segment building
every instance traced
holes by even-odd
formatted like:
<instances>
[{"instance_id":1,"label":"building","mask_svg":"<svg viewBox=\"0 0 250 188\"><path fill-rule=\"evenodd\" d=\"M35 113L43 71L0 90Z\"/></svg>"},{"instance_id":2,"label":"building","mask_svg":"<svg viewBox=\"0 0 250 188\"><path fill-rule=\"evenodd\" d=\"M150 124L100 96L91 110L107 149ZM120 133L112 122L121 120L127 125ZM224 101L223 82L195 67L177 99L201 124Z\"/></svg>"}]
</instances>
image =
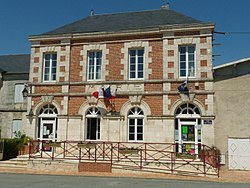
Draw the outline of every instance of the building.
<instances>
[{"instance_id":1,"label":"building","mask_svg":"<svg viewBox=\"0 0 250 188\"><path fill-rule=\"evenodd\" d=\"M191 154L198 153L198 144L214 145L214 96L212 66L212 44L214 24L200 21L176 12L165 6L158 10L100 15L92 15L83 19L39 35L30 36L31 50L30 77L29 82L30 90L28 101L29 122L26 128L33 138L43 140L109 141L130 142L166 142L184 144L176 149L180 152L186 152ZM110 93L117 91L115 98L110 99ZM178 91L178 87L182 84L185 91ZM99 99L95 98L92 93L99 94ZM105 100L100 96L104 89ZM184 81L189 81L186 88Z\"/></svg>"},{"instance_id":2,"label":"building","mask_svg":"<svg viewBox=\"0 0 250 188\"><path fill-rule=\"evenodd\" d=\"M231 169L250 170L250 126L249 107L250 101L249 97L250 91L248 87L250 80L250 76L249 72L250 68L250 58L245 58L239 60L224 64L214 67L214 79L215 101L215 111L216 115L215 124L215 143L217 147L221 150L221 154L225 156L225 164Z\"/></svg>"},{"instance_id":3,"label":"building","mask_svg":"<svg viewBox=\"0 0 250 188\"><path fill-rule=\"evenodd\" d=\"M0 58L0 127L1 133L0 137L7 138L15 137L14 133L19 131L24 132L24 125L26 121L27 99L23 98L22 92L24 88L24 85L28 82L29 78L29 70L30 56L29 54L25 55L1 55Z\"/></svg>"}]
</instances>

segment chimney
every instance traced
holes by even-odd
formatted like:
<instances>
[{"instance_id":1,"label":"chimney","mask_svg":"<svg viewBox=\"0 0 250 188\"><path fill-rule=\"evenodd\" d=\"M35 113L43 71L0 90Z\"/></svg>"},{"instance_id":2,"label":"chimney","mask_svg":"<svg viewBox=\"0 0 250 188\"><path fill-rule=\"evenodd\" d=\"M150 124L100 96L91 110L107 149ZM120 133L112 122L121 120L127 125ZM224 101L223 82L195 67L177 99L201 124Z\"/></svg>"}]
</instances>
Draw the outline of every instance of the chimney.
<instances>
[{"instance_id":1,"label":"chimney","mask_svg":"<svg viewBox=\"0 0 250 188\"><path fill-rule=\"evenodd\" d=\"M168 2L166 5L162 5L161 8L161 10L170 10L170 4Z\"/></svg>"},{"instance_id":2,"label":"chimney","mask_svg":"<svg viewBox=\"0 0 250 188\"><path fill-rule=\"evenodd\" d=\"M91 16L95 15L95 13L93 9L92 9L90 13L90 17Z\"/></svg>"}]
</instances>

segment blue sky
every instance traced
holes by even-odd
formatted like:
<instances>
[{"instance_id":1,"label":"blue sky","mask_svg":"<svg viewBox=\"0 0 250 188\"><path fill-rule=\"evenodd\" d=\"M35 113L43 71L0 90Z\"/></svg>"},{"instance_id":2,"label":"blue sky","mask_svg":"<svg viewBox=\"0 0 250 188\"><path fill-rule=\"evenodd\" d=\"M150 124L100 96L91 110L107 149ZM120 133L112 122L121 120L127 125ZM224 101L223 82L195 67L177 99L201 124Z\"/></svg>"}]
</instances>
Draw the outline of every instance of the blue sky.
<instances>
[{"instance_id":1,"label":"blue sky","mask_svg":"<svg viewBox=\"0 0 250 188\"><path fill-rule=\"evenodd\" d=\"M206 22L212 22L216 24L216 31L230 32L225 35L221 35L215 34L215 44L222 44L213 48L213 54L218 56L214 57L214 65L222 64L250 56L250 1L248 0L162 0L1 0L0 5L0 54L19 54L30 53L30 44L28 38L31 35L37 35L83 18L90 14L92 8L96 14L100 14L124 12L148 10L159 9L162 4L170 3L170 8L178 12Z\"/></svg>"}]
</instances>

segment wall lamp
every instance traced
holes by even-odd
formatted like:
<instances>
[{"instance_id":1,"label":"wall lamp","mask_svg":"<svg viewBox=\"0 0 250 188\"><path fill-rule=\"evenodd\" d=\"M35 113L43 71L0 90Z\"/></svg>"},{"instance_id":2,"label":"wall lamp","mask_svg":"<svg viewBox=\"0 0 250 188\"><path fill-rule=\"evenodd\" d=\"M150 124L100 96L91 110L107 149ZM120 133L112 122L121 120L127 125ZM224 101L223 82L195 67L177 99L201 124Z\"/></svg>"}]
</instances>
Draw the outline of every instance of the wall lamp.
<instances>
[{"instance_id":1,"label":"wall lamp","mask_svg":"<svg viewBox=\"0 0 250 188\"><path fill-rule=\"evenodd\" d=\"M23 98L27 98L28 96L31 92L31 85L30 87L27 83L26 85L25 83L24 88L22 92Z\"/></svg>"}]
</instances>

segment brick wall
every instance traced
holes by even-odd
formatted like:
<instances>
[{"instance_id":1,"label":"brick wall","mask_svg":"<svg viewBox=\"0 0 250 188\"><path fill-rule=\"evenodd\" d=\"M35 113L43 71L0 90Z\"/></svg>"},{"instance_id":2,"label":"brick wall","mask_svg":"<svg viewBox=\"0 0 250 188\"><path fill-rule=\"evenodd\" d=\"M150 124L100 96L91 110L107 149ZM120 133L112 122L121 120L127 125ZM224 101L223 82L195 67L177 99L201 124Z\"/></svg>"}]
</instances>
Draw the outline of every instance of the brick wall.
<instances>
[{"instance_id":1,"label":"brick wall","mask_svg":"<svg viewBox=\"0 0 250 188\"><path fill-rule=\"evenodd\" d=\"M64 98L61 96L57 96L56 98L55 96L53 100L56 101L57 104L59 104L61 109L63 109L63 107L62 103Z\"/></svg>"},{"instance_id":2,"label":"brick wall","mask_svg":"<svg viewBox=\"0 0 250 188\"><path fill-rule=\"evenodd\" d=\"M80 173L81 172L107 172L111 173L112 171L112 167L111 163L107 163L95 162L80 162L78 168Z\"/></svg>"},{"instance_id":3,"label":"brick wall","mask_svg":"<svg viewBox=\"0 0 250 188\"><path fill-rule=\"evenodd\" d=\"M150 41L148 45L152 47L152 51L149 55L152 59L152 63L149 64L149 68L152 69L152 74L149 75L149 80L158 79L163 79L163 42L161 41Z\"/></svg>"},{"instance_id":4,"label":"brick wall","mask_svg":"<svg viewBox=\"0 0 250 188\"><path fill-rule=\"evenodd\" d=\"M168 106L168 110L170 110L172 106L175 102L181 98L179 94L175 95L168 95L168 99L170 100L170 104Z\"/></svg>"},{"instance_id":5,"label":"brick wall","mask_svg":"<svg viewBox=\"0 0 250 188\"><path fill-rule=\"evenodd\" d=\"M45 94L48 93L61 93L62 89L62 86L35 86L35 88L34 92L37 93Z\"/></svg>"},{"instance_id":6,"label":"brick wall","mask_svg":"<svg viewBox=\"0 0 250 188\"><path fill-rule=\"evenodd\" d=\"M37 105L41 100L40 96L35 96L37 97L33 96L32 99L33 105L32 106L32 110L34 110L34 107L38 106Z\"/></svg>"},{"instance_id":7,"label":"brick wall","mask_svg":"<svg viewBox=\"0 0 250 188\"><path fill-rule=\"evenodd\" d=\"M107 70L109 74L106 76L106 80L108 81L117 80L124 80L123 74L122 76L120 71L124 69L124 65L121 64L121 59L124 58L124 54L120 52L122 47L123 49L124 45L123 43L117 43L115 44L107 44L107 49L109 50L109 54L107 54L107 59L109 63L110 64L106 65L106 70Z\"/></svg>"},{"instance_id":8,"label":"brick wall","mask_svg":"<svg viewBox=\"0 0 250 188\"><path fill-rule=\"evenodd\" d=\"M85 91L85 85L81 85L77 86L70 86L70 93L84 93Z\"/></svg>"},{"instance_id":9,"label":"brick wall","mask_svg":"<svg viewBox=\"0 0 250 188\"><path fill-rule=\"evenodd\" d=\"M196 95L195 98L201 102L204 106L206 110L208 110L208 106L205 102L206 98L207 100L207 95Z\"/></svg>"},{"instance_id":10,"label":"brick wall","mask_svg":"<svg viewBox=\"0 0 250 188\"><path fill-rule=\"evenodd\" d=\"M78 114L80 107L86 100L84 97L70 97L69 100L69 115L78 115Z\"/></svg>"},{"instance_id":11,"label":"brick wall","mask_svg":"<svg viewBox=\"0 0 250 188\"><path fill-rule=\"evenodd\" d=\"M144 84L144 90L147 91L163 91L163 84L155 84L151 83L153 84Z\"/></svg>"},{"instance_id":12,"label":"brick wall","mask_svg":"<svg viewBox=\"0 0 250 188\"><path fill-rule=\"evenodd\" d=\"M78 82L82 81L81 70L82 72L82 66L80 65L80 61L82 61L82 56L80 54L81 50L83 50L83 47L81 46L72 46L71 51L70 68L70 81L73 82Z\"/></svg>"},{"instance_id":13,"label":"brick wall","mask_svg":"<svg viewBox=\"0 0 250 188\"><path fill-rule=\"evenodd\" d=\"M200 35L200 31L186 31L182 32L176 32L175 31L174 36L185 36L196 35Z\"/></svg>"},{"instance_id":14,"label":"brick wall","mask_svg":"<svg viewBox=\"0 0 250 188\"><path fill-rule=\"evenodd\" d=\"M117 112L120 112L121 109L124 104L129 101L129 97L127 96L119 96L118 98L112 99L110 101L115 104L115 108ZM100 101L104 103L104 100L103 99L99 99Z\"/></svg>"},{"instance_id":15,"label":"brick wall","mask_svg":"<svg viewBox=\"0 0 250 188\"><path fill-rule=\"evenodd\" d=\"M161 96L145 96L143 99L149 106L151 110L151 114L153 115L160 116L163 114L163 97Z\"/></svg>"}]
</instances>

